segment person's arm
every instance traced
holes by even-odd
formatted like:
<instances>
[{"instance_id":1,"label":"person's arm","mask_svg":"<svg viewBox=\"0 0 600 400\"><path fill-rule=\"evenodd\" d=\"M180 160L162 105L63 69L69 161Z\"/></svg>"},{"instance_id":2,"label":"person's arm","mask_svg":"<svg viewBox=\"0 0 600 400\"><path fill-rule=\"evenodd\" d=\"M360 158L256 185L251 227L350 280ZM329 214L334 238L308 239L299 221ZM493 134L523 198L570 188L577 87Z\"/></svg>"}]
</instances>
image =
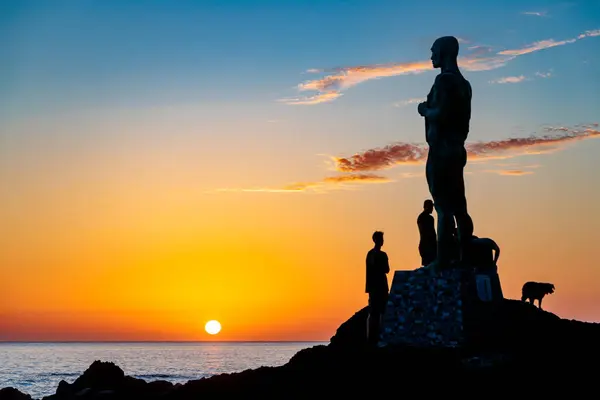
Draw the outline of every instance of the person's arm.
<instances>
[{"instance_id":1,"label":"person's arm","mask_svg":"<svg viewBox=\"0 0 600 400\"><path fill-rule=\"evenodd\" d=\"M421 235L424 230L424 224L423 220L421 216L420 215L417 219L417 224L420 235Z\"/></svg>"},{"instance_id":2,"label":"person's arm","mask_svg":"<svg viewBox=\"0 0 600 400\"><path fill-rule=\"evenodd\" d=\"M385 261L383 267L384 271L386 274L389 273L390 269L389 264L389 260L386 252L385 254L384 252L385 256Z\"/></svg>"},{"instance_id":3,"label":"person's arm","mask_svg":"<svg viewBox=\"0 0 600 400\"><path fill-rule=\"evenodd\" d=\"M494 258L494 264L497 264L498 258L499 260L500 253L500 249L496 242L492 241L493 243L495 253Z\"/></svg>"}]
</instances>

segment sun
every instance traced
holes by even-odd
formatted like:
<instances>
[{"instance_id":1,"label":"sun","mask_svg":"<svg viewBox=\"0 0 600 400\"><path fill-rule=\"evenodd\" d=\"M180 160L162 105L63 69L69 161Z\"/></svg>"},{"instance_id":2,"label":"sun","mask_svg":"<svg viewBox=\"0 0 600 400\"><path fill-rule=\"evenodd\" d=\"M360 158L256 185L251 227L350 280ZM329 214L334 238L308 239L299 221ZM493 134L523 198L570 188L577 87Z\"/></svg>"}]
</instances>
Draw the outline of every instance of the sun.
<instances>
[{"instance_id":1,"label":"sun","mask_svg":"<svg viewBox=\"0 0 600 400\"><path fill-rule=\"evenodd\" d=\"M209 320L205 325L205 329L208 334L214 335L218 334L221 330L221 325L218 321L214 320Z\"/></svg>"}]
</instances>

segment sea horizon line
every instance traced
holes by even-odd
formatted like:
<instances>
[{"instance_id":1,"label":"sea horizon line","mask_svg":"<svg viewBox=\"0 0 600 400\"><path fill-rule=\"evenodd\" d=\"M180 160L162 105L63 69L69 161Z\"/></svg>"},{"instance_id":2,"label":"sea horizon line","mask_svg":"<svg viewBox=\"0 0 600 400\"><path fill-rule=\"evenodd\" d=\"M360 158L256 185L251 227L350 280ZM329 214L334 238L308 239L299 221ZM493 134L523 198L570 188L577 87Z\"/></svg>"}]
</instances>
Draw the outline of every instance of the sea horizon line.
<instances>
[{"instance_id":1,"label":"sea horizon line","mask_svg":"<svg viewBox=\"0 0 600 400\"><path fill-rule=\"evenodd\" d=\"M221 340L204 341L202 340L121 340L108 340L104 341L100 340L91 340L87 341L83 340L69 340L67 341L0 341L0 344L53 344L57 343L64 344L81 344L104 343L323 343L330 342L327 340Z\"/></svg>"}]
</instances>

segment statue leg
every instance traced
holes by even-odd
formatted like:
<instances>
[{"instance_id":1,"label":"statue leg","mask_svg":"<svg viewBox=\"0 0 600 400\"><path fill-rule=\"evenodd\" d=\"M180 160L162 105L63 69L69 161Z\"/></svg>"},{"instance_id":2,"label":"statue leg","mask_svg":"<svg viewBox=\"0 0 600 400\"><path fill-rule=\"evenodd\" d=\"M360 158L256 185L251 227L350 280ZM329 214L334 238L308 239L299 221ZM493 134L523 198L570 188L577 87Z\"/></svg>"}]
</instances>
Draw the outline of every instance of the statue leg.
<instances>
[{"instance_id":1,"label":"statue leg","mask_svg":"<svg viewBox=\"0 0 600 400\"><path fill-rule=\"evenodd\" d=\"M447 167L446 163L437 156L433 156L429 152L426 168L426 173L429 189L434 202L434 206L437 214L437 232L436 255L435 260L426 267L436 271L446 268L449 265L451 257L451 243L452 231L454 226L450 200L449 193L453 188L448 184Z\"/></svg>"},{"instance_id":2,"label":"statue leg","mask_svg":"<svg viewBox=\"0 0 600 400\"><path fill-rule=\"evenodd\" d=\"M463 260L464 256L463 256L473 235L474 228L472 219L468 213L467 206L467 202L465 193L464 172L464 168L466 164L466 150L463 149L461 157L456 166L456 168L452 168L452 179L455 189L453 192L454 197L453 208L458 234L458 238L460 249L460 259Z\"/></svg>"},{"instance_id":3,"label":"statue leg","mask_svg":"<svg viewBox=\"0 0 600 400\"><path fill-rule=\"evenodd\" d=\"M454 226L454 217L452 213L448 208L444 200L438 198L438 201L435 202L436 206L435 206L438 219L437 220L437 246L436 269L444 269L448 267L452 258L452 244L453 246L452 234Z\"/></svg>"}]
</instances>

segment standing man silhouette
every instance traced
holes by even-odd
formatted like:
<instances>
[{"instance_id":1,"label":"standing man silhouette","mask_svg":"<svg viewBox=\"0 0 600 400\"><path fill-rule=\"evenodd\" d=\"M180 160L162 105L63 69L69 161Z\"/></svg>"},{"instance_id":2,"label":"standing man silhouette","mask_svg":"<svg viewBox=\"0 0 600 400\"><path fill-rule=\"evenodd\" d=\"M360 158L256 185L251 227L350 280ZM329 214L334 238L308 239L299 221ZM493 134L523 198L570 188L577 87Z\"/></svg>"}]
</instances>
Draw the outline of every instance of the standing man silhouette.
<instances>
[{"instance_id":1,"label":"standing man silhouette","mask_svg":"<svg viewBox=\"0 0 600 400\"><path fill-rule=\"evenodd\" d=\"M435 260L437 253L437 240L435 228L435 222L432 213L434 208L434 204L432 200L428 199L424 201L423 210L419 215L417 219L417 223L420 236L420 240L418 248L422 261L421 266L427 266Z\"/></svg>"},{"instance_id":2,"label":"standing man silhouette","mask_svg":"<svg viewBox=\"0 0 600 400\"><path fill-rule=\"evenodd\" d=\"M467 154L464 144L468 136L471 114L471 105L472 91L470 83L464 78L458 67L457 58L459 51L459 41L451 35L436 39L431 48L431 58L433 67L442 69L437 76L426 101L419 104L417 111L425 120L426 140L429 146L426 168L427 181L437 214L437 259L427 267L435 271L447 268L450 264L452 249L452 233L453 219L456 220L461 258L463 258L466 246L470 241L473 231L473 222L468 213L463 172L467 161Z\"/></svg>"},{"instance_id":3,"label":"standing man silhouette","mask_svg":"<svg viewBox=\"0 0 600 400\"><path fill-rule=\"evenodd\" d=\"M383 314L387 303L389 289L387 278L387 274L390 270L388 257L386 253L381 250L384 242L383 232L375 231L372 236L374 247L367 253L366 260L366 287L365 291L369 294L368 307L369 305L369 313L367 319L367 339L369 344L376 345L379 340Z\"/></svg>"}]
</instances>

